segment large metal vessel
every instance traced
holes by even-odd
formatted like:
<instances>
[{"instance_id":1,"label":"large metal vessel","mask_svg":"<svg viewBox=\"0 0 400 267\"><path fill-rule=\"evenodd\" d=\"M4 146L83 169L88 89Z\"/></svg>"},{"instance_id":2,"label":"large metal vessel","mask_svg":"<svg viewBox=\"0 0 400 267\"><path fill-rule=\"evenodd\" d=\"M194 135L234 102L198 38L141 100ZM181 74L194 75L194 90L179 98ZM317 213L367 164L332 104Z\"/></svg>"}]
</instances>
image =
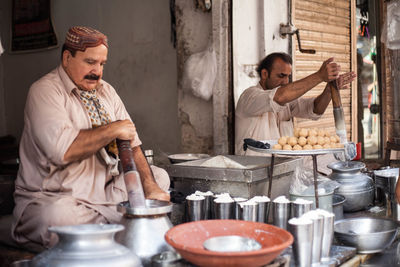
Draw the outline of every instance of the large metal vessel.
<instances>
[{"instance_id":1,"label":"large metal vessel","mask_svg":"<svg viewBox=\"0 0 400 267\"><path fill-rule=\"evenodd\" d=\"M351 212L363 210L368 207L373 205L374 196L375 192L374 193L375 188L373 180L371 177L361 172L362 169L365 168L365 164L361 162L355 161L351 161L343 162L339 161L328 165L328 168L332 169L332 173L329 177L340 183L342 185L334 191L338 194L342 195L347 199L344 203L343 210L346 212Z\"/></svg>"}]
</instances>

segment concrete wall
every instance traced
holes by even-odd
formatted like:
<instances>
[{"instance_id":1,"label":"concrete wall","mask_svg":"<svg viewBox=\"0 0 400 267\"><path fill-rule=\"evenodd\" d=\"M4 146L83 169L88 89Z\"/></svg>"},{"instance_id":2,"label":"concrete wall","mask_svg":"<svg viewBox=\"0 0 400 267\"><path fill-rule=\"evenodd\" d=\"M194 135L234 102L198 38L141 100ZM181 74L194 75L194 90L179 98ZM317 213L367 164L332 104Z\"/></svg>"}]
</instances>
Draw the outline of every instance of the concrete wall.
<instances>
[{"instance_id":1,"label":"concrete wall","mask_svg":"<svg viewBox=\"0 0 400 267\"><path fill-rule=\"evenodd\" d=\"M71 0L67 1L51 0L53 23L58 37L59 43L63 43L66 32L71 25L84 25L99 29L108 36L110 45L108 61L105 70L104 79L114 86L124 102L130 114L136 125L144 147L154 149L155 153L164 152L180 152L180 134L177 104L178 95L177 84L177 69L176 52L170 40L170 22L169 1L161 0L119 0L115 1L99 0ZM57 66L60 59L60 48L44 51L20 54L8 54L10 43L11 1L0 1L0 29L1 39L6 51L0 58L0 96L4 101L5 121L1 119L2 108L0 108L0 128L5 123L5 131L1 129L0 134L11 134L20 137L23 127L23 112L26 96L30 85L36 80ZM3 66L3 75L1 72Z\"/></svg>"},{"instance_id":2,"label":"concrete wall","mask_svg":"<svg viewBox=\"0 0 400 267\"><path fill-rule=\"evenodd\" d=\"M181 126L182 146L184 152L200 153L198 152L208 153L212 153L213 149L213 104L212 100L206 101L196 97L190 92L183 89L181 83L184 64L189 56L195 53L203 51L206 49L208 42L212 36L212 19L211 12L205 12L195 7L195 1L181 0L176 0L177 36L178 70L179 78L178 89L179 87L179 98L178 102L179 112L179 118Z\"/></svg>"},{"instance_id":3,"label":"concrete wall","mask_svg":"<svg viewBox=\"0 0 400 267\"><path fill-rule=\"evenodd\" d=\"M259 81L259 77L256 71L257 64L267 55L274 52L284 52L289 53L289 38L281 38L279 33L280 23L287 24L289 19L288 16L288 5L287 1L265 0L261 1L257 0L248 0L244 1L238 0L233 0L233 6L232 25L233 31L233 60L234 100L236 105L239 98L243 91L251 86L256 85Z\"/></svg>"}]
</instances>

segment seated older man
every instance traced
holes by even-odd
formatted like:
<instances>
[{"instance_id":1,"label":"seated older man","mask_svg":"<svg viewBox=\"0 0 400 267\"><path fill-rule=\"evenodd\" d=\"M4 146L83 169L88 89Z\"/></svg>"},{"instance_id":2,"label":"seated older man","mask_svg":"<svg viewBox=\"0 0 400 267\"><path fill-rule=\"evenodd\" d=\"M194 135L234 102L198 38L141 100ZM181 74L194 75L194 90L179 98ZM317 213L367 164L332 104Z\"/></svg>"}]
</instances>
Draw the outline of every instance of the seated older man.
<instances>
[{"instance_id":1,"label":"seated older man","mask_svg":"<svg viewBox=\"0 0 400 267\"><path fill-rule=\"evenodd\" d=\"M90 223L118 223L121 216L116 210L116 204L127 199L127 193L123 177L118 167L118 153L115 143L115 139L130 140L133 156L142 181L143 188L146 198L165 200L169 200L169 194L165 192L169 186L169 177L163 169L148 165L140 147L141 143L134 125L121 100L113 87L102 79L104 65L107 61L108 47L107 37L99 31L86 27L72 27L68 31L62 51L62 60L61 65L34 83L29 90L25 108L24 128L20 145L20 167L16 181L14 219L11 235L18 244L32 250L38 251L53 246L58 239L47 230L49 226L57 226Z\"/></svg>"}]
</instances>

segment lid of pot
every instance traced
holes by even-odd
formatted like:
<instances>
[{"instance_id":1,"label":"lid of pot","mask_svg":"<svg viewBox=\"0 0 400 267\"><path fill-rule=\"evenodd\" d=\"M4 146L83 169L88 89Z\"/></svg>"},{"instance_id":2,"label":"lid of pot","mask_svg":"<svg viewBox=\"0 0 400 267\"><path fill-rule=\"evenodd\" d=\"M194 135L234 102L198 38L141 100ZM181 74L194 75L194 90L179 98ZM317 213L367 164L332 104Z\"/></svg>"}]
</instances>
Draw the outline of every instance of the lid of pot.
<instances>
[{"instance_id":1,"label":"lid of pot","mask_svg":"<svg viewBox=\"0 0 400 267\"><path fill-rule=\"evenodd\" d=\"M338 193L360 192L369 191L374 188L374 184L373 179L366 175L358 175L348 179L342 179L337 181L341 184L338 189Z\"/></svg>"},{"instance_id":2,"label":"lid of pot","mask_svg":"<svg viewBox=\"0 0 400 267\"><path fill-rule=\"evenodd\" d=\"M336 172L350 172L359 170L365 168L366 165L364 163L357 161L350 161L342 162L344 161L339 161L329 164L327 167L331 169Z\"/></svg>"},{"instance_id":3,"label":"lid of pot","mask_svg":"<svg viewBox=\"0 0 400 267\"><path fill-rule=\"evenodd\" d=\"M122 202L118 204L117 209L120 212L124 214L131 215L138 215L142 216L151 215L159 215L169 213L172 211L172 204L171 202L155 200L146 199L146 207L133 207L135 208L130 207L130 205L128 201Z\"/></svg>"},{"instance_id":4,"label":"lid of pot","mask_svg":"<svg viewBox=\"0 0 400 267\"><path fill-rule=\"evenodd\" d=\"M377 177L383 177L387 178L398 177L399 175L399 168L388 168L380 170L375 170L374 173Z\"/></svg>"}]
</instances>

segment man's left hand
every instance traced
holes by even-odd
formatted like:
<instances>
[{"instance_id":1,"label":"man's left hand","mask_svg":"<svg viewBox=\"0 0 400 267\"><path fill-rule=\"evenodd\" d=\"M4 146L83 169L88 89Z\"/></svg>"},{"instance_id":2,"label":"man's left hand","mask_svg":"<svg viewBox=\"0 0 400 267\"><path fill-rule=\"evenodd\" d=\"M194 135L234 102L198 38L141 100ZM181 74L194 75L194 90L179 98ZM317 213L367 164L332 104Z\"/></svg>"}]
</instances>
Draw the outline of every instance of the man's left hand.
<instances>
[{"instance_id":1,"label":"man's left hand","mask_svg":"<svg viewBox=\"0 0 400 267\"><path fill-rule=\"evenodd\" d=\"M348 72L339 76L337 80L336 79L337 88L340 89L345 89L349 88L349 84L355 79L357 75L353 72Z\"/></svg>"}]
</instances>

